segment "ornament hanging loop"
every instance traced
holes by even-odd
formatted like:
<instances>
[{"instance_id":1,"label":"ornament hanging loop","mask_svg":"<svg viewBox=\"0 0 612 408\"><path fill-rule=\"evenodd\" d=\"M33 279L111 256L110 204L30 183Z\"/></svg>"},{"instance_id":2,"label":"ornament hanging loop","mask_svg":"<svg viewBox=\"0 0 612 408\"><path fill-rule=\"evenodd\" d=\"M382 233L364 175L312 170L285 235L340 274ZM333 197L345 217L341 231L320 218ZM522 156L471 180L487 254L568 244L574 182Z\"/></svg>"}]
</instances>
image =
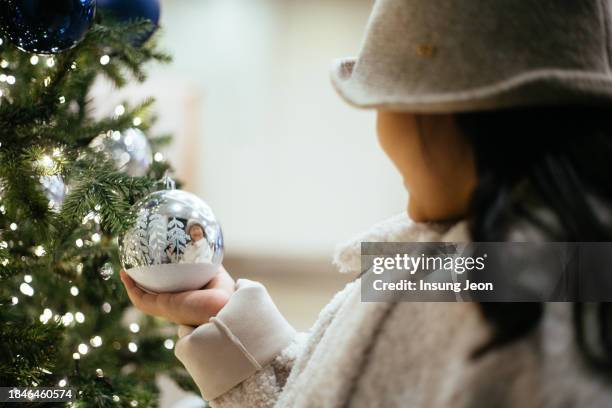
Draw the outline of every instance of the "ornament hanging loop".
<instances>
[{"instance_id":1,"label":"ornament hanging loop","mask_svg":"<svg viewBox=\"0 0 612 408\"><path fill-rule=\"evenodd\" d=\"M164 175L160 181L165 187L166 190L175 190L176 188L176 182L170 176L168 171L166 171Z\"/></svg>"}]
</instances>

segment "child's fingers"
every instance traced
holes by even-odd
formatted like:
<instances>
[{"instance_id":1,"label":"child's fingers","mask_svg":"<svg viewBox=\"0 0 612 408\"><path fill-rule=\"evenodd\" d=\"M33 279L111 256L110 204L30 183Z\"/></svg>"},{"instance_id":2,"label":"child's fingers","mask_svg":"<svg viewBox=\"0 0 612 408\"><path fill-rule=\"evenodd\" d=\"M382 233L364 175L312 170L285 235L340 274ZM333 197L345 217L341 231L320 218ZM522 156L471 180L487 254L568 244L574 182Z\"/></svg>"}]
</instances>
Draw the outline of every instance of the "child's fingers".
<instances>
[{"instance_id":1,"label":"child's fingers","mask_svg":"<svg viewBox=\"0 0 612 408\"><path fill-rule=\"evenodd\" d=\"M120 277L126 289L129 298L136 307L146 313L151 314L159 314L156 307L157 303L156 295L147 293L140 289L124 270L120 270Z\"/></svg>"}]
</instances>

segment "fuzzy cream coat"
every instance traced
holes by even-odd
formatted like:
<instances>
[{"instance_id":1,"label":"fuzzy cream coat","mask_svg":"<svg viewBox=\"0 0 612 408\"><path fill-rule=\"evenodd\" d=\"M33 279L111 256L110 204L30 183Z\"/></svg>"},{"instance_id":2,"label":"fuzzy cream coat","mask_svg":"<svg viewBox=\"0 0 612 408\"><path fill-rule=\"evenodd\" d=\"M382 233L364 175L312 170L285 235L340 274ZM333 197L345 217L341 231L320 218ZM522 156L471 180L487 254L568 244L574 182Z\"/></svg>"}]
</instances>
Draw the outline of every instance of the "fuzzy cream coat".
<instances>
[{"instance_id":1,"label":"fuzzy cream coat","mask_svg":"<svg viewBox=\"0 0 612 408\"><path fill-rule=\"evenodd\" d=\"M488 339L490 331L474 303L362 303L360 299L360 280L351 281L321 312L317 321L307 333L296 333L279 313L261 284L239 279L236 292L218 316L198 328L180 327L176 353L213 407L228 408L288 407L292 408L371 407L612 407L612 384L586 367L575 349L569 304L547 305L544 320L536 332L521 340L492 352L474 362L469 357L470 353ZM411 223L403 214L375 226L369 231L341 247L334 258L341 272L358 274L360 270L360 241L469 241L465 223L449 226Z\"/></svg>"}]
</instances>

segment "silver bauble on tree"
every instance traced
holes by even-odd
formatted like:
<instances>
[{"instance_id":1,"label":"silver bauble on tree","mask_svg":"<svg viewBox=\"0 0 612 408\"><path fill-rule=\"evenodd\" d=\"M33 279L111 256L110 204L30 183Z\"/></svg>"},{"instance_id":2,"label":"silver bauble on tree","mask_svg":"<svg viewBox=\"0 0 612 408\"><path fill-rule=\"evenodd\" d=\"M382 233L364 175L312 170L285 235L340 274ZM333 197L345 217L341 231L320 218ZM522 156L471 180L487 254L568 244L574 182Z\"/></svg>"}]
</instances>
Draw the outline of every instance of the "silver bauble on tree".
<instances>
[{"instance_id":1,"label":"silver bauble on tree","mask_svg":"<svg viewBox=\"0 0 612 408\"><path fill-rule=\"evenodd\" d=\"M89 147L96 151L108 155L115 162L117 169L133 177L138 177L146 175L152 162L152 149L145 135L140 129L134 128L130 128L121 132L117 131L112 131L98 136L92 140Z\"/></svg>"},{"instance_id":2,"label":"silver bauble on tree","mask_svg":"<svg viewBox=\"0 0 612 408\"><path fill-rule=\"evenodd\" d=\"M136 221L120 239L120 257L123 268L143 289L154 292L175 292L202 288L215 276L219 269L223 256L223 238L221 228L210 207L202 200L194 194L180 190L163 190L152 193L134 205Z\"/></svg>"}]
</instances>

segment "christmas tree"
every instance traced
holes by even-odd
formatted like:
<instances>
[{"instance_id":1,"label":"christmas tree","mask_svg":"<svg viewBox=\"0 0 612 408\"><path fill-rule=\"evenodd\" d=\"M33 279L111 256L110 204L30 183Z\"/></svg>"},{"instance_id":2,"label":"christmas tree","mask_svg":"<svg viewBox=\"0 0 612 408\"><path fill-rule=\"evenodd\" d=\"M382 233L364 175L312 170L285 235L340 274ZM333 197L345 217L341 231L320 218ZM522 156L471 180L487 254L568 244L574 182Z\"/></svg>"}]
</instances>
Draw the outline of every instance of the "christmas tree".
<instances>
[{"instance_id":1,"label":"christmas tree","mask_svg":"<svg viewBox=\"0 0 612 408\"><path fill-rule=\"evenodd\" d=\"M62 387L75 389L77 397L69 406L100 407L155 407L159 390L155 387L155 375L162 371L170 376L184 389L195 390L193 383L174 356L174 331L159 320L136 314L126 321L126 310L131 306L118 277L118 237L134 220L129 208L142 196L159 188L159 181L168 169L164 162L152 162L138 178L116 163L118 158L93 141L102 138L118 139L135 128L147 135L154 118L149 110L153 101L148 99L138 106L120 105L106 118L98 121L90 115L95 103L90 92L95 80L102 76L120 87L131 81L145 80L144 63L167 62L170 58L156 49L154 38L143 44L140 40L155 27L148 21L114 22L98 10L94 22L78 45L49 55L39 55L22 51L5 34L0 40L0 387ZM168 136L147 139L154 151L169 140Z\"/></svg>"}]
</instances>

